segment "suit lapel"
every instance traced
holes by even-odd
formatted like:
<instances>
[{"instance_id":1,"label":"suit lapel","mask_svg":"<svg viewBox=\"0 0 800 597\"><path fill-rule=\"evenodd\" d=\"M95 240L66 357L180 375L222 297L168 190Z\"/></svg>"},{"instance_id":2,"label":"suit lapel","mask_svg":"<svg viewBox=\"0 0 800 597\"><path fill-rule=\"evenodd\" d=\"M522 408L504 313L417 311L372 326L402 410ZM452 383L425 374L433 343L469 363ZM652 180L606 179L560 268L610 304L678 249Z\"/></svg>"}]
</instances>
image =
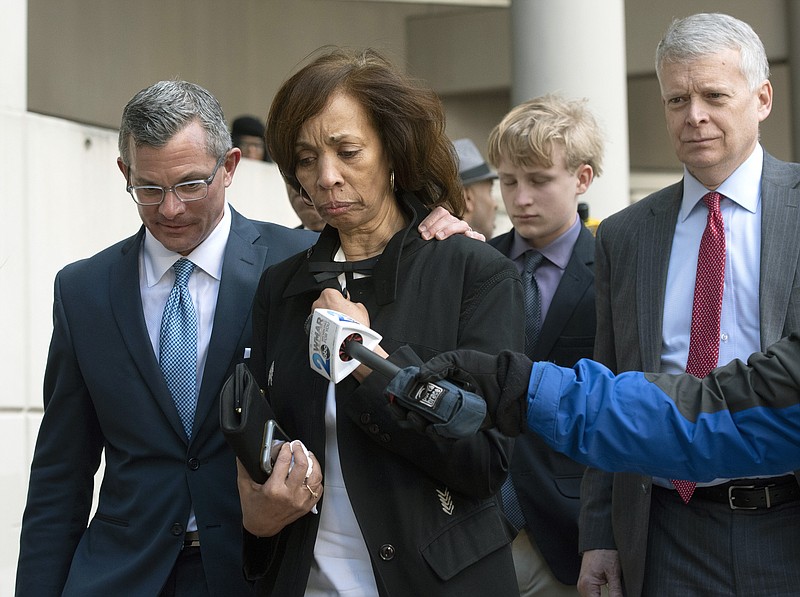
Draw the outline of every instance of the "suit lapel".
<instances>
[{"instance_id":1,"label":"suit lapel","mask_svg":"<svg viewBox=\"0 0 800 597\"><path fill-rule=\"evenodd\" d=\"M533 360L546 360L558 338L562 335L562 331L586 292L593 282L594 276L591 266L594 262L594 243L591 233L586 228L582 227L571 256L554 295L543 324L539 340L533 351Z\"/></svg>"},{"instance_id":2,"label":"suit lapel","mask_svg":"<svg viewBox=\"0 0 800 597\"><path fill-rule=\"evenodd\" d=\"M665 189L651 207L650 217L644 218L638 238L638 250L636 256L619 256L623 259L636 259L636 302L642 367L647 371L659 371L660 361L665 292L670 253L682 197L683 185L682 181Z\"/></svg>"},{"instance_id":3,"label":"suit lapel","mask_svg":"<svg viewBox=\"0 0 800 597\"><path fill-rule=\"evenodd\" d=\"M762 194L761 255L759 293L759 307L761 348L764 349L783 336L791 292L795 279L800 245L797 241L800 224L800 214L798 208L800 193L797 187L800 177L797 167L776 160L765 152L762 179Z\"/></svg>"},{"instance_id":4,"label":"suit lapel","mask_svg":"<svg viewBox=\"0 0 800 597\"><path fill-rule=\"evenodd\" d=\"M193 438L199 435L198 431L209 416L213 417L213 429L217 428L216 412L210 413L231 364L243 359L245 355L236 353L242 338L249 338L251 331L248 324L253 301L261 274L265 268L268 246L254 243L261 235L248 220L232 210L231 230L226 248L212 332L198 401L193 430Z\"/></svg>"},{"instance_id":5,"label":"suit lapel","mask_svg":"<svg viewBox=\"0 0 800 597\"><path fill-rule=\"evenodd\" d=\"M508 232L493 238L488 241L489 244L494 247L504 255L508 256L511 248L513 237L513 229Z\"/></svg>"},{"instance_id":6,"label":"suit lapel","mask_svg":"<svg viewBox=\"0 0 800 597\"><path fill-rule=\"evenodd\" d=\"M185 433L176 408L168 389L151 343L144 317L139 280L139 255L144 236L144 226L139 232L123 249L123 253L117 265L111 269L109 276L111 308L131 357L141 374L142 379L177 434L185 439Z\"/></svg>"}]
</instances>

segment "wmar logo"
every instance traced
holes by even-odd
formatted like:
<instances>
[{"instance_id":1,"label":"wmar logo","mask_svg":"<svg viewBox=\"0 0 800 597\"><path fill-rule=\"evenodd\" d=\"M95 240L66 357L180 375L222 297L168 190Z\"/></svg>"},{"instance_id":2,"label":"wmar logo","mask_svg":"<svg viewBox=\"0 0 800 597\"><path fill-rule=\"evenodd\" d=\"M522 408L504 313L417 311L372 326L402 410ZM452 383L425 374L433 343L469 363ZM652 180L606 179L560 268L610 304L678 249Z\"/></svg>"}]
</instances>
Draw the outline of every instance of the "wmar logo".
<instances>
[{"instance_id":1,"label":"wmar logo","mask_svg":"<svg viewBox=\"0 0 800 597\"><path fill-rule=\"evenodd\" d=\"M328 346L323 344L320 348L320 352L314 352L312 356L312 361L315 367L326 372L326 373L330 374L330 352Z\"/></svg>"},{"instance_id":2,"label":"wmar logo","mask_svg":"<svg viewBox=\"0 0 800 597\"><path fill-rule=\"evenodd\" d=\"M332 319L337 319L340 321L345 321L348 323L359 323L355 319L339 311L335 311L332 309L328 309L328 315L330 315Z\"/></svg>"},{"instance_id":3,"label":"wmar logo","mask_svg":"<svg viewBox=\"0 0 800 597\"><path fill-rule=\"evenodd\" d=\"M338 319L338 321L343 322L355 323L357 324L360 323L345 314L337 311L332 310L328 310L328 314L332 317Z\"/></svg>"}]
</instances>

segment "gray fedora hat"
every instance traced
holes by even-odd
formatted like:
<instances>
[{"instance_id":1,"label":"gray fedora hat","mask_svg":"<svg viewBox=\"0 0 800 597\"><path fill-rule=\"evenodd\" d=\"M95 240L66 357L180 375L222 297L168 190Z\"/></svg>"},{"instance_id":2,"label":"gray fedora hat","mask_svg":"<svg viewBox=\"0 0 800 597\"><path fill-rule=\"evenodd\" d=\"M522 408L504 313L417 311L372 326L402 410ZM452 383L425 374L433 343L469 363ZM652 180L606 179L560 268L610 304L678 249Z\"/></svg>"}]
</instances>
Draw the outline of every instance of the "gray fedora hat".
<instances>
[{"instance_id":1,"label":"gray fedora hat","mask_svg":"<svg viewBox=\"0 0 800 597\"><path fill-rule=\"evenodd\" d=\"M459 164L459 175L463 185L468 185L479 181L495 179L499 177L488 166L474 142L469 138L459 139L454 141L454 145L458 156Z\"/></svg>"}]
</instances>

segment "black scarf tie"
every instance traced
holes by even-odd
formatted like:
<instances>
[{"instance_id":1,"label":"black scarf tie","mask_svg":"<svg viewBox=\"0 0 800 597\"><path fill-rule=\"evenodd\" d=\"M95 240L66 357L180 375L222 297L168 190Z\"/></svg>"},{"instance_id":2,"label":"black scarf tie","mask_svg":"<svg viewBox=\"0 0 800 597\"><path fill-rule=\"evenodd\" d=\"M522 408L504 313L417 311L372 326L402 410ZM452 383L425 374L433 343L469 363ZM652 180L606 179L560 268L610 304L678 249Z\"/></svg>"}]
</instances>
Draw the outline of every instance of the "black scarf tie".
<instances>
[{"instance_id":1,"label":"black scarf tie","mask_svg":"<svg viewBox=\"0 0 800 597\"><path fill-rule=\"evenodd\" d=\"M365 275L371 275L374 267L381 255L378 255L370 258L358 261L346 261L342 262L336 261L327 262L317 261L310 261L308 265L310 273L314 274L314 278L317 283L322 283L338 277L343 272L349 285L352 281L354 273Z\"/></svg>"}]
</instances>

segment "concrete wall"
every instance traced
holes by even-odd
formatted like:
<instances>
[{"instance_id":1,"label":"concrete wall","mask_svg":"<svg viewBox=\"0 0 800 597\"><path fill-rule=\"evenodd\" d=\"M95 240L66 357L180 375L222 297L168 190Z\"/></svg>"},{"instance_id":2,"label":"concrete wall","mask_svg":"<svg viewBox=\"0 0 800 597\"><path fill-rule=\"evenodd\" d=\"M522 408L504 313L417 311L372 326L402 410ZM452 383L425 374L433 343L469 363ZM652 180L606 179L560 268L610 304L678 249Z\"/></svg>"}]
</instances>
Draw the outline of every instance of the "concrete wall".
<instances>
[{"instance_id":1,"label":"concrete wall","mask_svg":"<svg viewBox=\"0 0 800 597\"><path fill-rule=\"evenodd\" d=\"M379 46L404 65L411 54L409 48L424 41L414 33L421 22L443 44L430 50L424 64L413 64L442 93L448 110L448 131L453 138L466 135L480 141L509 108L508 39L502 33L507 13L496 1L470 7L417 3L332 0L192 0L119 2L98 0L5 0L0 25L0 50L4 67L0 83L0 258L0 380L0 481L4 490L0 510L0 597L12 594L20 519L25 498L29 463L41 414L41 383L50 333L53 276L64 264L90 255L139 228L139 220L116 166L116 131L121 108L134 92L160 78L182 77L202 83L219 96L230 119L243 112L263 115L278 84L312 50L326 43ZM632 163L646 166L650 172L631 177L631 194L637 197L680 176L666 144L651 64L655 45L672 16L707 10L724 10L751 22L765 42L773 64L776 105L762 132L765 146L778 157L789 158L789 69L785 61L787 41L783 0L672 0L632 0L626 4L627 51ZM273 165L242 161L228 197L247 216L296 225ZM442 27L444 22L463 14L460 27Z\"/></svg>"},{"instance_id":2,"label":"concrete wall","mask_svg":"<svg viewBox=\"0 0 800 597\"><path fill-rule=\"evenodd\" d=\"M109 127L117 127L121 108L135 92L159 79L183 78L207 87L219 99L229 119L245 112L263 117L278 86L309 53L326 44L380 47L401 64L405 61L405 19L411 14L435 12L438 8L415 4L355 2L340 0L227 0L223 3L212 0L138 0L131 2L96 0L29 0L29 68L28 89L30 110Z\"/></svg>"}]
</instances>

